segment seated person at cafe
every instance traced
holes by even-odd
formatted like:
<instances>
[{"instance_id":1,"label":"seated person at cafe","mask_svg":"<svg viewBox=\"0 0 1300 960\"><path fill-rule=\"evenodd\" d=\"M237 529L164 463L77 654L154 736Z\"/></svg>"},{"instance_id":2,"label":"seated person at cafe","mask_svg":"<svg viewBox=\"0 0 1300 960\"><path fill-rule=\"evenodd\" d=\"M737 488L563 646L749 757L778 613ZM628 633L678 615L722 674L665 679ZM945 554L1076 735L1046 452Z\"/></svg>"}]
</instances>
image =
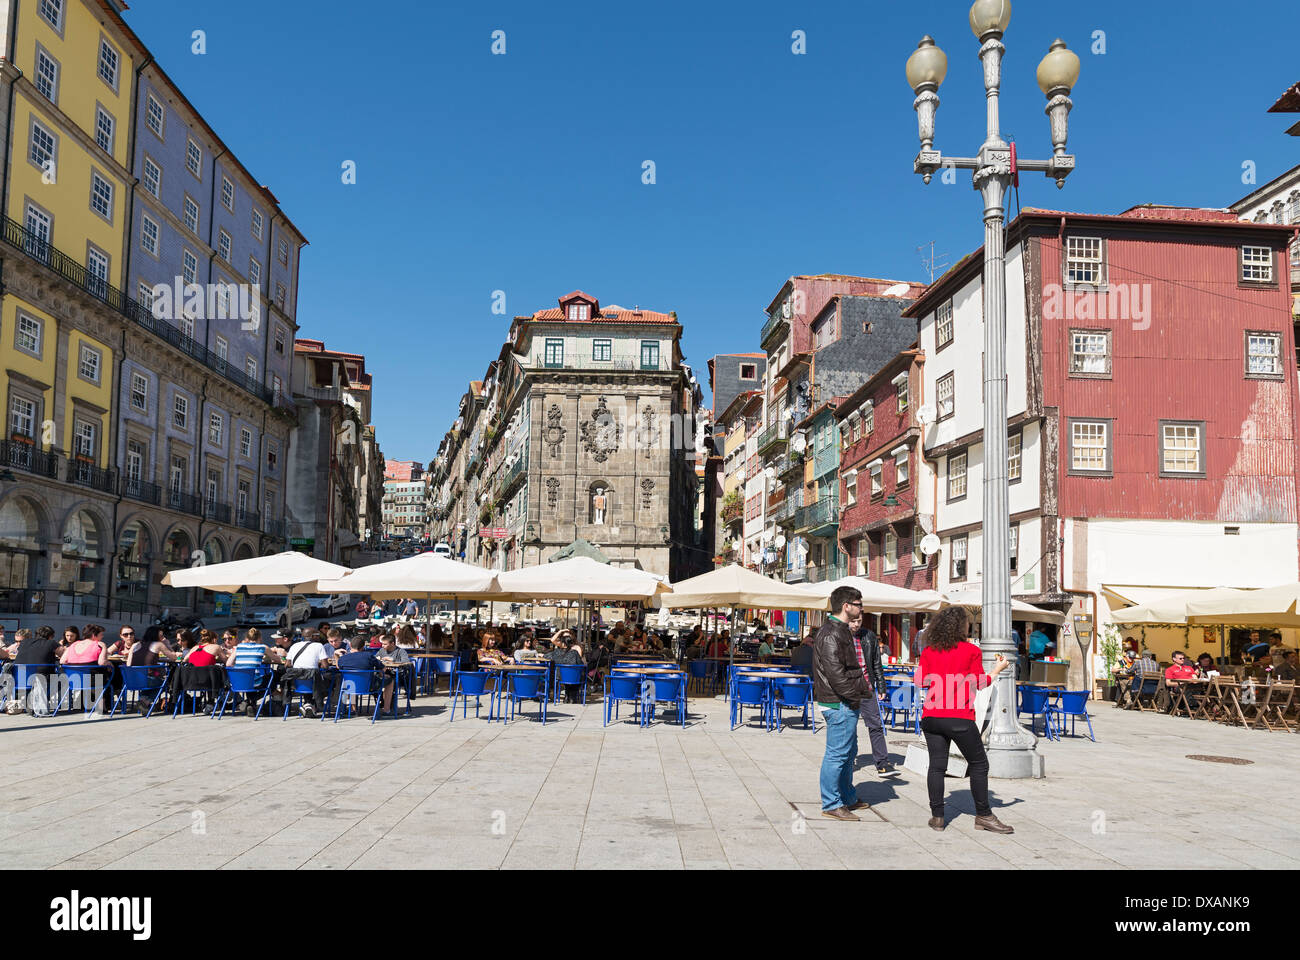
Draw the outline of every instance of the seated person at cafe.
<instances>
[{"instance_id":1,"label":"seated person at cafe","mask_svg":"<svg viewBox=\"0 0 1300 960\"><path fill-rule=\"evenodd\" d=\"M104 628L96 623L87 625L80 639L67 646L59 661L64 665L92 667L97 675L95 694L91 698L92 702L99 694L98 686L111 679L113 672L108 666L108 646L103 642ZM104 712L107 708L101 701L100 712Z\"/></svg>"},{"instance_id":2,"label":"seated person at cafe","mask_svg":"<svg viewBox=\"0 0 1300 960\"><path fill-rule=\"evenodd\" d=\"M385 704L390 704L394 682L393 676L385 676L382 663L374 651L366 647L364 639L358 635L350 641L351 652L338 657L337 667L341 671L372 671L372 676L370 693L378 693L382 689L382 697Z\"/></svg>"},{"instance_id":3,"label":"seated person at cafe","mask_svg":"<svg viewBox=\"0 0 1300 960\"><path fill-rule=\"evenodd\" d=\"M413 679L414 675L410 667L400 667L403 663L408 665L413 662L408 651L399 646L395 634L389 633L383 637L383 645L377 655L386 665L390 663L398 666L405 672L401 675L404 683ZM384 700L384 710L392 710L392 699L395 687L391 685L385 689Z\"/></svg>"},{"instance_id":4,"label":"seated person at cafe","mask_svg":"<svg viewBox=\"0 0 1300 960\"><path fill-rule=\"evenodd\" d=\"M115 656L125 657L134 643L135 631L132 626L123 624L120 628L118 637L108 646L108 653L110 657Z\"/></svg>"},{"instance_id":5,"label":"seated person at cafe","mask_svg":"<svg viewBox=\"0 0 1300 960\"><path fill-rule=\"evenodd\" d=\"M537 659L538 655L531 632L525 632L513 654L515 661L520 663L532 661Z\"/></svg>"},{"instance_id":6,"label":"seated person at cafe","mask_svg":"<svg viewBox=\"0 0 1300 960\"><path fill-rule=\"evenodd\" d=\"M552 662L558 665L585 665L585 660L581 646L573 640L572 635L565 631L557 638L557 645L551 656ZM577 703L580 690L580 686L576 684L564 684L565 699L567 703Z\"/></svg>"},{"instance_id":7,"label":"seated person at cafe","mask_svg":"<svg viewBox=\"0 0 1300 960\"><path fill-rule=\"evenodd\" d=\"M763 636L760 640L757 652L758 659L765 662L769 660L774 652L771 642L771 634Z\"/></svg>"},{"instance_id":8,"label":"seated person at cafe","mask_svg":"<svg viewBox=\"0 0 1300 960\"><path fill-rule=\"evenodd\" d=\"M33 632L21 628L16 635L16 642L8 648L12 661L18 665L49 667L28 673L35 674L48 678L63 652L64 648L52 628L47 625L41 625ZM23 704L18 700L11 700L7 709L13 713L22 712ZM41 691L48 693L48 686Z\"/></svg>"},{"instance_id":9,"label":"seated person at cafe","mask_svg":"<svg viewBox=\"0 0 1300 960\"><path fill-rule=\"evenodd\" d=\"M1282 653L1282 662L1276 665L1274 672L1274 681L1295 682L1300 671L1298 664L1298 658L1297 651L1293 649L1284 649Z\"/></svg>"},{"instance_id":10,"label":"seated person at cafe","mask_svg":"<svg viewBox=\"0 0 1300 960\"><path fill-rule=\"evenodd\" d=\"M1204 652L1197 656L1197 677L1206 678L1212 673L1217 673L1221 672L1218 667L1213 656L1208 652Z\"/></svg>"},{"instance_id":11,"label":"seated person at cafe","mask_svg":"<svg viewBox=\"0 0 1300 960\"><path fill-rule=\"evenodd\" d=\"M1118 677L1126 676L1130 677L1141 671L1141 665L1135 650L1131 648L1125 648L1119 661L1113 669L1113 673Z\"/></svg>"},{"instance_id":12,"label":"seated person at cafe","mask_svg":"<svg viewBox=\"0 0 1300 960\"><path fill-rule=\"evenodd\" d=\"M219 668L228 655L214 632L204 629L195 637L190 633L185 639L189 650L178 673L186 690L208 690L215 697L225 686L225 676ZM210 713L212 708L210 703L203 712Z\"/></svg>"},{"instance_id":13,"label":"seated person at cafe","mask_svg":"<svg viewBox=\"0 0 1300 960\"><path fill-rule=\"evenodd\" d=\"M703 649L698 632L693 632L688 638L688 642L684 654L687 659L696 659L703 656Z\"/></svg>"},{"instance_id":14,"label":"seated person at cafe","mask_svg":"<svg viewBox=\"0 0 1300 960\"><path fill-rule=\"evenodd\" d=\"M278 650L263 643L260 631L256 628L249 628L245 635L245 640L237 644L233 651L229 654L226 663L227 667L260 669L267 664L279 663L283 660ZM256 702L260 697L255 694L247 697L246 712L248 716L256 716Z\"/></svg>"},{"instance_id":15,"label":"seated person at cafe","mask_svg":"<svg viewBox=\"0 0 1300 960\"><path fill-rule=\"evenodd\" d=\"M508 658L494 646L495 634L491 629L486 629L481 633L479 646L476 652L478 664L499 665L509 662Z\"/></svg>"},{"instance_id":16,"label":"seated person at cafe","mask_svg":"<svg viewBox=\"0 0 1300 960\"><path fill-rule=\"evenodd\" d=\"M1266 641L1247 647L1244 652L1246 656L1254 658L1254 662L1245 670L1245 677L1259 682L1267 682L1272 672L1272 660L1271 649Z\"/></svg>"},{"instance_id":17,"label":"seated person at cafe","mask_svg":"<svg viewBox=\"0 0 1300 960\"><path fill-rule=\"evenodd\" d=\"M1177 700L1176 694L1179 686L1184 682L1196 679L1196 669L1188 660L1184 652L1176 649L1171 656L1172 663L1164 672L1165 682L1168 699L1168 708L1172 710ZM1193 708L1197 707L1196 697L1189 687L1185 692L1189 705Z\"/></svg>"},{"instance_id":18,"label":"seated person at cafe","mask_svg":"<svg viewBox=\"0 0 1300 960\"><path fill-rule=\"evenodd\" d=\"M310 632L290 647L285 659L288 667L282 680L282 701L293 688L293 681L300 679L311 679L313 686L312 703L302 705L300 717L311 718L320 714L329 691L330 680L320 669L329 663L334 654L333 645L321 639L321 633ZM337 634L341 644L341 632L332 629L329 634Z\"/></svg>"},{"instance_id":19,"label":"seated person at cafe","mask_svg":"<svg viewBox=\"0 0 1300 960\"><path fill-rule=\"evenodd\" d=\"M791 652L790 669L810 674L811 676L814 657L814 637L809 633L803 639L799 646Z\"/></svg>"}]
</instances>

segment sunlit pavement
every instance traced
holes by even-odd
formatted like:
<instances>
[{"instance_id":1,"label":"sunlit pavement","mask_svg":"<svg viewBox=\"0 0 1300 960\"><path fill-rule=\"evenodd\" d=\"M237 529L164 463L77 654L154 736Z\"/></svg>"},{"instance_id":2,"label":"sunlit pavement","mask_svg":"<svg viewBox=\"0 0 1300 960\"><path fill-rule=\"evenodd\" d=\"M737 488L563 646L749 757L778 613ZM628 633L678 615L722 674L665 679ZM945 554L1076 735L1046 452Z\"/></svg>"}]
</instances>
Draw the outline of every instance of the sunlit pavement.
<instances>
[{"instance_id":1,"label":"sunlit pavement","mask_svg":"<svg viewBox=\"0 0 1300 960\"><path fill-rule=\"evenodd\" d=\"M662 867L666 868L1293 867L1300 863L1300 828L1290 811L1300 791L1300 737L1093 705L1097 744L1082 736L1057 743L1040 740L1048 777L1040 781L992 781L995 812L1017 830L1012 837L975 832L967 781L950 778L946 832L929 830L924 778L900 767L908 735L888 733L898 774L880 778L868 756L859 761L858 790L873 805L856 824L821 818L817 778L824 736L794 727L768 734L757 724L729 732L724 702L693 698L687 728L658 719L648 730L627 722L602 728L603 706L553 705L545 728L534 720L535 703L510 726L475 719L448 721L446 695L417 698L412 717L371 722L154 716L85 721L75 714L49 719L0 715L0 845L7 868ZM1194 761L1189 753L1253 760L1243 766Z\"/></svg>"}]
</instances>

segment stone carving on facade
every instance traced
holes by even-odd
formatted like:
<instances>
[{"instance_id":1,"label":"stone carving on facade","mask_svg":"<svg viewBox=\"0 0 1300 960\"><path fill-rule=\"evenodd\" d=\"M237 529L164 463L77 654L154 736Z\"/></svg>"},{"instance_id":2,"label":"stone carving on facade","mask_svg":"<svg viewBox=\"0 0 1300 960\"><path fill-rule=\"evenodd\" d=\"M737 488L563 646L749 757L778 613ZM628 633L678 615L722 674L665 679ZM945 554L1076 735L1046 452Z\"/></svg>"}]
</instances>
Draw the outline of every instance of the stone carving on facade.
<instances>
[{"instance_id":1,"label":"stone carving on facade","mask_svg":"<svg viewBox=\"0 0 1300 960\"><path fill-rule=\"evenodd\" d=\"M645 457L649 459L658 443L660 435L660 430L657 424L656 413L652 405L648 404L643 408L640 428L638 432L638 443L645 451Z\"/></svg>"},{"instance_id":2,"label":"stone carving on facade","mask_svg":"<svg viewBox=\"0 0 1300 960\"><path fill-rule=\"evenodd\" d=\"M558 404L552 404L547 414L547 424L542 433L543 443L547 445L552 458L560 459L562 446L568 431L562 424L563 414Z\"/></svg>"},{"instance_id":3,"label":"stone carving on facade","mask_svg":"<svg viewBox=\"0 0 1300 960\"><path fill-rule=\"evenodd\" d=\"M548 506L552 509L558 509L558 498L560 486L560 481L553 477L546 480Z\"/></svg>"},{"instance_id":4,"label":"stone carving on facade","mask_svg":"<svg viewBox=\"0 0 1300 960\"><path fill-rule=\"evenodd\" d=\"M610 413L605 397L601 397L589 420L583 421L581 425L581 433L584 449L598 464L607 461L610 455L618 451L623 428Z\"/></svg>"},{"instance_id":5,"label":"stone carving on facade","mask_svg":"<svg viewBox=\"0 0 1300 960\"><path fill-rule=\"evenodd\" d=\"M642 498L642 507L645 509L650 509L652 502L652 497L655 484L655 480L648 478L644 478L640 483Z\"/></svg>"}]
</instances>

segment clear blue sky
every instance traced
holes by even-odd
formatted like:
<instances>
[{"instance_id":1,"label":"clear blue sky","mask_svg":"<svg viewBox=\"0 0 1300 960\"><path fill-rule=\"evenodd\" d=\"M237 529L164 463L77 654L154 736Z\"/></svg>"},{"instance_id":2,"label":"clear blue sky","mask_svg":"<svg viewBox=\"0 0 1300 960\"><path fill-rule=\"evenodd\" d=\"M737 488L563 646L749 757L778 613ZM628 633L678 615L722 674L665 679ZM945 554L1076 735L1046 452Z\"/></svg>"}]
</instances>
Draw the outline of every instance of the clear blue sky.
<instances>
[{"instance_id":1,"label":"clear blue sky","mask_svg":"<svg viewBox=\"0 0 1300 960\"><path fill-rule=\"evenodd\" d=\"M375 381L374 422L387 457L431 459L468 380L480 378L506 335L508 317L555 305L557 296L579 287L607 302L678 312L687 360L700 370L715 353L757 350L764 308L792 273L840 272L910 280L926 280L917 247L934 239L951 264L982 241L979 203L966 173L953 185L924 185L910 170L918 139L902 65L922 34L931 33L950 56L937 123L937 146L949 154L972 155L983 138L983 88L965 0L920 4L869 2L545 2L449 4L410 0L365 4L325 0L134 0L127 19L210 122L311 241L302 259L299 334L365 355ZM1050 153L1045 101L1033 78L1037 63L1058 34L1083 58L1069 141L1079 166L1062 193L1043 177L1022 177L1021 204L1111 213L1142 202L1224 206L1243 196L1242 162L1254 160L1261 184L1300 162L1300 141L1282 133L1297 117L1264 112L1300 74L1294 52L1300 17L1296 0L1258 0L1223 20L1224 4L1205 0L1102 0L1081 6L1017 0L1007 40L1002 129L1028 158ZM207 31L207 56L189 53L193 29ZM507 55L489 53L495 29L506 30ZM491 314L492 292L505 290L507 317ZM341 184L341 163L356 161L358 184ZM807 54L791 53L793 30L806 31ZM640 182L644 159L657 164L657 184ZM1105 30L1106 53L1091 54L1093 31Z\"/></svg>"}]
</instances>

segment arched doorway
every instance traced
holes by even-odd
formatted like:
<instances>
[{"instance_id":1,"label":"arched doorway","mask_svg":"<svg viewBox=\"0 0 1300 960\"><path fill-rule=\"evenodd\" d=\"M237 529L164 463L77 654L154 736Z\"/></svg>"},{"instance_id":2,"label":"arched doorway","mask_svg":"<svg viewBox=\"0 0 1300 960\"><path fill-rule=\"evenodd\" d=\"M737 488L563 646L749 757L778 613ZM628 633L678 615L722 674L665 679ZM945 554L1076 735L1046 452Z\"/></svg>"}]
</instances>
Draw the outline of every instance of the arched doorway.
<instances>
[{"instance_id":1,"label":"arched doorway","mask_svg":"<svg viewBox=\"0 0 1300 960\"><path fill-rule=\"evenodd\" d=\"M214 535L203 544L203 561L205 565L212 565L226 562L227 558L223 546ZM218 600L218 594L205 589L198 589L197 594L198 611L203 615L212 615L217 612Z\"/></svg>"},{"instance_id":2,"label":"arched doorway","mask_svg":"<svg viewBox=\"0 0 1300 960\"><path fill-rule=\"evenodd\" d=\"M123 612L148 613L149 571L152 547L152 541L147 528L138 520L129 523L124 527L118 541L118 556L114 594L114 607Z\"/></svg>"},{"instance_id":3,"label":"arched doorway","mask_svg":"<svg viewBox=\"0 0 1300 960\"><path fill-rule=\"evenodd\" d=\"M235 548L232 559L236 561L250 559L254 556L254 549L249 543L245 542L240 544Z\"/></svg>"},{"instance_id":4,"label":"arched doorway","mask_svg":"<svg viewBox=\"0 0 1300 960\"><path fill-rule=\"evenodd\" d=\"M36 505L26 497L13 496L0 505L0 613L44 613L43 593L34 589L41 583L41 515Z\"/></svg>"},{"instance_id":5,"label":"arched doorway","mask_svg":"<svg viewBox=\"0 0 1300 960\"><path fill-rule=\"evenodd\" d=\"M78 509L69 516L64 527L62 539L62 555L59 559L57 573L54 579L59 591L59 614L63 616L88 617L100 617L102 612L102 601L106 592L104 585L104 573L107 538L104 534L100 519L88 510Z\"/></svg>"},{"instance_id":6,"label":"arched doorway","mask_svg":"<svg viewBox=\"0 0 1300 960\"><path fill-rule=\"evenodd\" d=\"M172 530L164 542L161 568L159 576L159 582L170 570L188 568L192 563L193 541L185 530L179 527ZM174 612L176 608L193 609L193 590L189 588L175 588L165 585L161 585L159 602L161 606Z\"/></svg>"}]
</instances>

